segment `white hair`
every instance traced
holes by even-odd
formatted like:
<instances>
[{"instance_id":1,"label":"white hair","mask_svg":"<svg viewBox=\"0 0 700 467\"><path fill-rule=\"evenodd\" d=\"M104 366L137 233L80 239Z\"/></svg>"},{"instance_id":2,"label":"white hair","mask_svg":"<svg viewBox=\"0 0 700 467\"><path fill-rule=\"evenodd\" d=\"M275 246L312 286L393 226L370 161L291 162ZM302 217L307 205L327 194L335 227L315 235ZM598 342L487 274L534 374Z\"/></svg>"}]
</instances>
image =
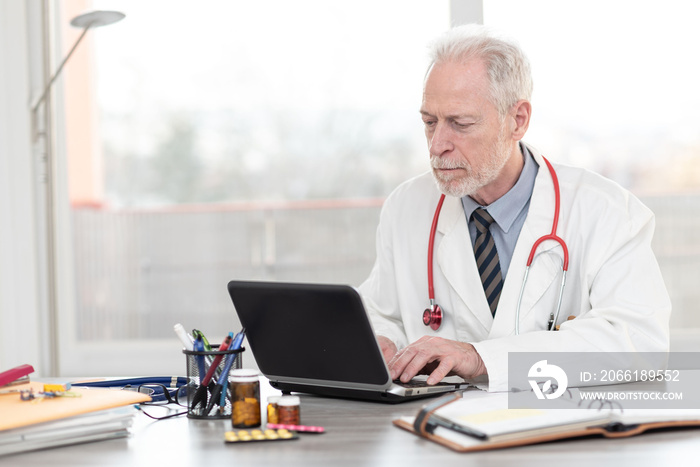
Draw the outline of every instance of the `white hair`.
<instances>
[{"instance_id":1,"label":"white hair","mask_svg":"<svg viewBox=\"0 0 700 467\"><path fill-rule=\"evenodd\" d=\"M485 61L490 81L491 100L503 118L509 110L519 100L530 101L533 86L529 61L523 51L514 40L507 38L484 26L475 24L453 27L437 38L429 47L431 62L427 72L437 63L460 61L465 62L472 58L479 58Z\"/></svg>"}]
</instances>

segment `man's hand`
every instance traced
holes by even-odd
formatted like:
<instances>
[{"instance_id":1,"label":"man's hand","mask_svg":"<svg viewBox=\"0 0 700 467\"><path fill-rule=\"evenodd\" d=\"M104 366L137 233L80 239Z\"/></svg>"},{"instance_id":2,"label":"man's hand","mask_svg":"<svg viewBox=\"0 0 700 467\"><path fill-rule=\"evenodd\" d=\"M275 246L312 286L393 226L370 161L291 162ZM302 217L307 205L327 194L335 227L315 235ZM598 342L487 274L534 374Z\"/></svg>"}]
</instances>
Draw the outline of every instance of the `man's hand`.
<instances>
[{"instance_id":1,"label":"man's hand","mask_svg":"<svg viewBox=\"0 0 700 467\"><path fill-rule=\"evenodd\" d=\"M391 360L397 353L397 348L393 341L383 336L377 336L377 340L380 346L384 359L388 364Z\"/></svg>"},{"instance_id":2,"label":"man's hand","mask_svg":"<svg viewBox=\"0 0 700 467\"><path fill-rule=\"evenodd\" d=\"M482 359L471 344L435 337L425 336L395 354L388 364L392 379L399 379L403 382L407 382L418 374L429 374L427 384L436 384L448 375L456 375L466 379L486 374L486 369Z\"/></svg>"}]
</instances>

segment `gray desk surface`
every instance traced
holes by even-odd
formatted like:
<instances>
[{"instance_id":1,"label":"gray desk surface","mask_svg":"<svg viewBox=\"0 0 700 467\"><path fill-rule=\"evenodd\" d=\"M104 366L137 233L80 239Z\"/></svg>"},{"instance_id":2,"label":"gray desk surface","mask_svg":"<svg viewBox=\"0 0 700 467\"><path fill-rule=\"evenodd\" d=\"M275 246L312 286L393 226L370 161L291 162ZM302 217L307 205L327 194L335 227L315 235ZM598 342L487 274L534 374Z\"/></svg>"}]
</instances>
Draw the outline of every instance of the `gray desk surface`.
<instances>
[{"instance_id":1,"label":"gray desk surface","mask_svg":"<svg viewBox=\"0 0 700 467\"><path fill-rule=\"evenodd\" d=\"M0 458L0 466L106 466L110 465L131 466L264 466L269 465L292 466L430 466L475 465L504 466L508 465L529 466L554 465L558 467L603 465L626 466L688 465L688 459L696 462L700 451L700 429L692 429L656 432L625 439L589 438L479 453L461 454L417 437L393 426L390 420L402 416L415 414L425 401L418 401L396 405L302 396L302 423L325 426L327 433L320 435L301 435L301 439L293 441L226 445L223 440L224 432L231 429L230 420L209 421L189 420L183 417L155 422L139 413L130 438L63 447ZM263 383L263 397L276 392Z\"/></svg>"}]
</instances>

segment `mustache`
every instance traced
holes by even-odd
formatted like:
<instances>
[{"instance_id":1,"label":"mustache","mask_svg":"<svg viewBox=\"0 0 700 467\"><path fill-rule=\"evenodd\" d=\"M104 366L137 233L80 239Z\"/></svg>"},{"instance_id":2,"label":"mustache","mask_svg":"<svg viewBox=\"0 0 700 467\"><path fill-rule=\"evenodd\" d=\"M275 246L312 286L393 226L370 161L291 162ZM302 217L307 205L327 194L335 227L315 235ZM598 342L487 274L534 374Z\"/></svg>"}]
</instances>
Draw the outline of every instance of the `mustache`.
<instances>
[{"instance_id":1,"label":"mustache","mask_svg":"<svg viewBox=\"0 0 700 467\"><path fill-rule=\"evenodd\" d=\"M471 168L469 166L459 162L453 160L445 159L441 158L437 156L430 156L430 162L432 169L456 169L460 168L468 170Z\"/></svg>"}]
</instances>

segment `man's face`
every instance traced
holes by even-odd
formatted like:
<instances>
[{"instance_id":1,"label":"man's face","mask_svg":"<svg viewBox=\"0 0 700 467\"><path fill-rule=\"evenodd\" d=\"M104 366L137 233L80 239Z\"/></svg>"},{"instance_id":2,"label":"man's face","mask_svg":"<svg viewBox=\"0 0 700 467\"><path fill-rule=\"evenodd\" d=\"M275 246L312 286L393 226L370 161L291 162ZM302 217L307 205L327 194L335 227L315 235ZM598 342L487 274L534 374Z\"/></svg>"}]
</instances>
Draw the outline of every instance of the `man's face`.
<instances>
[{"instance_id":1,"label":"man's face","mask_svg":"<svg viewBox=\"0 0 700 467\"><path fill-rule=\"evenodd\" d=\"M457 197L477 194L496 182L512 151L512 141L506 133L507 128L490 98L486 67L480 59L471 59L465 62L447 62L436 64L429 73L425 84L421 112L430 154L433 174L441 191L446 194Z\"/></svg>"}]
</instances>

